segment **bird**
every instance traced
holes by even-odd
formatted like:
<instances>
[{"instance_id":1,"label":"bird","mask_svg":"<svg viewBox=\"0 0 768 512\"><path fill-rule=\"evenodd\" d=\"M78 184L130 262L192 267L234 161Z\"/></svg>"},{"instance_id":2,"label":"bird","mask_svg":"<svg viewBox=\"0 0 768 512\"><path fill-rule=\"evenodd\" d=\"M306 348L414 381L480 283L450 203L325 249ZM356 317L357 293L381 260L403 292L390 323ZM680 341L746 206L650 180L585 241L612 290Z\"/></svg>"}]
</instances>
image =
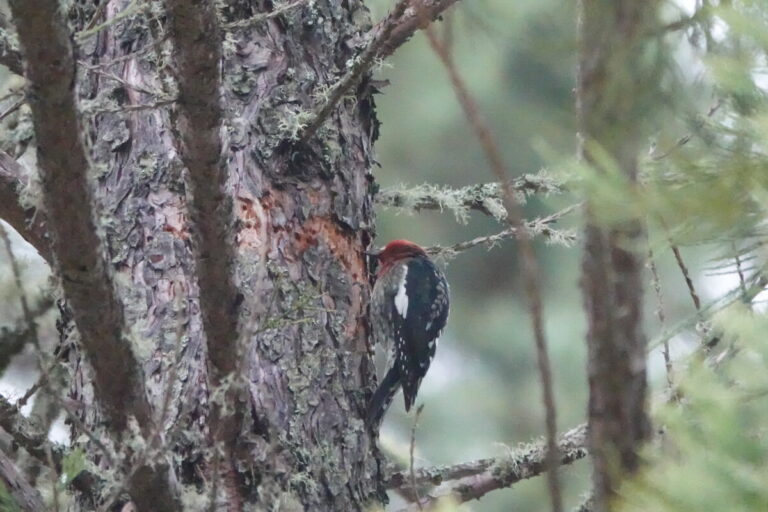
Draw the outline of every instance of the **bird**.
<instances>
[{"instance_id":1,"label":"bird","mask_svg":"<svg viewBox=\"0 0 768 512\"><path fill-rule=\"evenodd\" d=\"M393 240L375 255L378 265L370 303L371 326L374 343L382 345L389 353L386 372L369 403L366 415L366 422L370 428L377 429L398 390L402 387L406 413L413 406L421 383L429 368L436 351L439 339L447 323L449 312L449 285L442 272L421 246L406 240Z\"/></svg>"}]
</instances>

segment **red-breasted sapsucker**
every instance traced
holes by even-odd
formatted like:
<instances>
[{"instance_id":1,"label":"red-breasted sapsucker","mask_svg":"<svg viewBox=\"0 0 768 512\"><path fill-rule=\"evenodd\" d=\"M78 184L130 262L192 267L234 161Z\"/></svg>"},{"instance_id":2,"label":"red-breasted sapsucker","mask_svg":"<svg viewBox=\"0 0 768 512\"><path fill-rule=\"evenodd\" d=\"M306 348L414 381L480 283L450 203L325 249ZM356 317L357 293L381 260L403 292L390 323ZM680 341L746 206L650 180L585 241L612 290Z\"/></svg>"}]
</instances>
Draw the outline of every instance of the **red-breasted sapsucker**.
<instances>
[{"instance_id":1,"label":"red-breasted sapsucker","mask_svg":"<svg viewBox=\"0 0 768 512\"><path fill-rule=\"evenodd\" d=\"M427 371L434 356L439 338L447 322L449 310L449 286L442 272L429 258L423 248L407 240L396 240L387 244L378 255L378 267L370 305L371 323L374 342L388 349L389 357L386 373L369 404L366 420L369 426L377 428L399 387L403 389L406 412L414 404L420 384Z\"/></svg>"}]
</instances>

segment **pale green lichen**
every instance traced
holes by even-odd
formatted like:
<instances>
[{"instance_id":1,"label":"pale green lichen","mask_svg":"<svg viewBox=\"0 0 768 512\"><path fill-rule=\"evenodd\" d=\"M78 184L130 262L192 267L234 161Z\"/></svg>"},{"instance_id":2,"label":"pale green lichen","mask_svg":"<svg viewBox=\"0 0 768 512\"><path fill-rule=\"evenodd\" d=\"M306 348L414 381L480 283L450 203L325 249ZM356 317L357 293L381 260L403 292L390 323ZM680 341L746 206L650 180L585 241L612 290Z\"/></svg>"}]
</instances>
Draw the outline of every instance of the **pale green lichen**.
<instances>
[{"instance_id":1,"label":"pale green lichen","mask_svg":"<svg viewBox=\"0 0 768 512\"><path fill-rule=\"evenodd\" d=\"M500 221L506 219L506 211L503 205L499 185L494 183L469 186L457 189L429 184L424 184L413 187L406 187L402 185L382 190L376 197L377 203L383 206L400 208L406 211L419 211L425 209L435 209L452 211L458 223L464 224L468 223L470 210L474 209L483 211Z\"/></svg>"},{"instance_id":2,"label":"pale green lichen","mask_svg":"<svg viewBox=\"0 0 768 512\"><path fill-rule=\"evenodd\" d=\"M284 110L278 121L278 128L284 138L294 141L299 140L299 135L306 126L308 121L312 118L312 113L300 108L290 107L282 109Z\"/></svg>"}]
</instances>

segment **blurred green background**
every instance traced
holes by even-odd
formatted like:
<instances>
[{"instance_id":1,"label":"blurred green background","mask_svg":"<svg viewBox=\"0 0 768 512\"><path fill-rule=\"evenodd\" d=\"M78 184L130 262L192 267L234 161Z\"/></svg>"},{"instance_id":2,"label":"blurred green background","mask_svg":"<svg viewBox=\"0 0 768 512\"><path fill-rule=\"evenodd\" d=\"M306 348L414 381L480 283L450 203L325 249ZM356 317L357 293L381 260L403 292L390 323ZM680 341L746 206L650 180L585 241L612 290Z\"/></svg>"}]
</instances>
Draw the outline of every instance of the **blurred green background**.
<instances>
[{"instance_id":1,"label":"blurred green background","mask_svg":"<svg viewBox=\"0 0 768 512\"><path fill-rule=\"evenodd\" d=\"M535 351L513 243L508 241L489 251L479 246L459 255L445 266L452 293L451 315L435 360L421 388L418 402L426 404L418 424L416 464L448 464L501 454L518 444L544 435L544 412ZM512 177L537 172L547 164L541 153L573 153L575 146L572 92L575 72L575 6L572 2L487 0L461 3L445 20L453 34L456 64L492 129ZM381 136L376 148L381 168L374 171L380 186L432 184L456 186L495 181L482 151L462 111L444 69L421 32L398 51L379 75L391 82L377 99ZM543 278L547 336L550 341L560 428L567 429L585 420L586 398L584 323L578 286L579 249L537 243ZM412 213L391 209L377 211L378 245L394 238L406 238L424 245L447 245L503 230L503 225L475 211L466 225L461 225L450 211ZM480 501L465 505L464 509L490 512L515 510L536 512L550 509L545 480L540 477L488 495ZM414 414L406 416L399 396L387 415L381 440L396 452L407 454ZM562 471L566 503L573 505L588 487L589 466L582 462ZM532 196L524 209L528 218L556 211L572 198ZM370 2L375 19L380 19L391 1Z\"/></svg>"},{"instance_id":2,"label":"blurred green background","mask_svg":"<svg viewBox=\"0 0 768 512\"><path fill-rule=\"evenodd\" d=\"M417 432L417 465L446 464L502 454L508 447L540 438L544 433L544 412L534 344L519 274L514 243L508 241L491 250L475 248L458 256L445 267L452 294L451 316L435 360L423 384L418 401L425 404ZM575 3L550 0L486 0L459 3L437 28L450 24L457 66L493 130L512 177L534 173L576 153L574 101L576 17ZM494 181L484 155L456 99L446 72L420 32L376 75L391 82L377 98L381 135L376 147L381 168L373 170L381 187L427 183L455 186ZM564 431L585 420L587 407L585 321L578 281L581 253L579 245L570 248L538 242L536 248L541 267L546 328L554 374L559 430ZM406 238L425 245L446 245L502 230L498 222L474 211L467 225L461 225L450 211L410 213L394 209L379 209L377 216L378 246L393 238ZM488 495L481 500L464 505L461 509L489 512L516 510L533 512L550 510L545 478L537 478ZM663 281L675 284L664 291L666 313L674 321L692 313L692 306L669 254L661 254L658 262ZM406 416L399 396L385 420L383 439L390 449L406 458L414 415ZM561 470L566 508L574 507L589 486L589 462L582 461ZM524 209L527 219L553 212L578 200L568 194L546 198L531 196ZM646 318L650 338L660 330L654 312L657 306L648 282ZM713 296L734 284L730 276L702 282L704 296ZM652 379L659 390L664 378L662 357L657 350L650 357ZM392 1L370 1L373 19L381 19ZM693 266L707 261L707 249L684 251ZM563 220L558 227L579 226L578 213Z\"/></svg>"}]
</instances>

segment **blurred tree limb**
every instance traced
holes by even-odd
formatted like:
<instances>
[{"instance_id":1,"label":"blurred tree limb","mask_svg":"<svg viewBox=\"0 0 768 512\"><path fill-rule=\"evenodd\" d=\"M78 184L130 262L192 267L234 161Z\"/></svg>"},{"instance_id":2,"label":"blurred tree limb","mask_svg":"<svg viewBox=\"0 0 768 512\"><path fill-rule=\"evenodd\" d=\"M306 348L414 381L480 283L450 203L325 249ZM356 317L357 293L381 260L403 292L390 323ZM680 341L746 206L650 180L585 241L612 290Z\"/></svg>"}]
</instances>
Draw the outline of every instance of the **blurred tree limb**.
<instances>
[{"instance_id":1,"label":"blurred tree limb","mask_svg":"<svg viewBox=\"0 0 768 512\"><path fill-rule=\"evenodd\" d=\"M592 198L587 199L581 282L584 306L588 319L589 445L594 468L593 479L595 511L604 512L615 510L614 495L625 477L638 469L641 463L638 451L651 432L647 409L646 355L647 341L642 327L644 254L640 250L644 238L642 222L631 211L602 223L595 212L601 205ZM579 5L579 64L576 93L577 121L580 136L579 155L582 160L595 168L600 177L615 173L627 182L626 194L631 195L638 183L638 159L652 115L658 105L659 66L655 60L645 58L650 51L649 30L655 27L658 1L636 2L632 0L580 0Z\"/></svg>"},{"instance_id":2,"label":"blurred tree limb","mask_svg":"<svg viewBox=\"0 0 768 512\"><path fill-rule=\"evenodd\" d=\"M521 275L527 300L528 311L532 329L542 392L542 401L545 411L545 425L547 445L547 483L553 512L560 512L562 508L562 496L556 468L559 463L559 457L557 451L557 411L555 402L553 381L543 317L543 306L540 271L530 234L526 226L523 212L518 198L509 180L505 163L489 125L483 117L477 103L468 88L455 63L450 44L450 37L439 39L432 27L426 26L426 35L433 50L444 66L457 99L473 132L476 136L488 162L489 168L501 185L507 214L506 222L519 234L519 254L521 262Z\"/></svg>"}]
</instances>

